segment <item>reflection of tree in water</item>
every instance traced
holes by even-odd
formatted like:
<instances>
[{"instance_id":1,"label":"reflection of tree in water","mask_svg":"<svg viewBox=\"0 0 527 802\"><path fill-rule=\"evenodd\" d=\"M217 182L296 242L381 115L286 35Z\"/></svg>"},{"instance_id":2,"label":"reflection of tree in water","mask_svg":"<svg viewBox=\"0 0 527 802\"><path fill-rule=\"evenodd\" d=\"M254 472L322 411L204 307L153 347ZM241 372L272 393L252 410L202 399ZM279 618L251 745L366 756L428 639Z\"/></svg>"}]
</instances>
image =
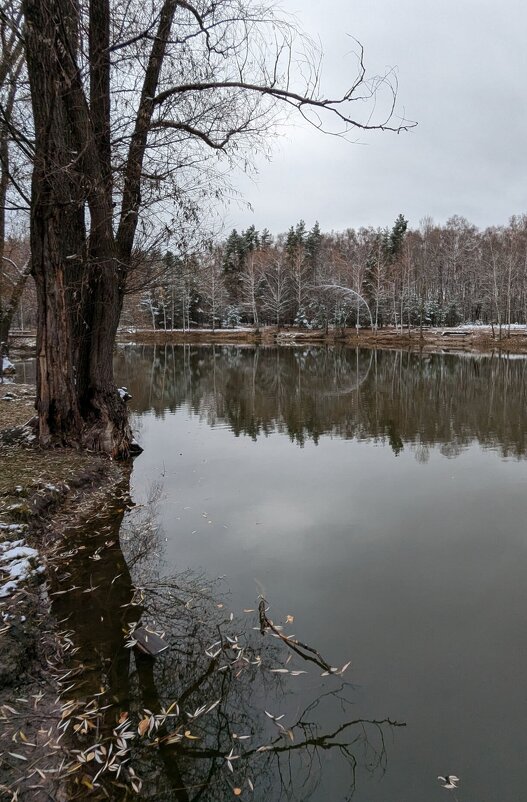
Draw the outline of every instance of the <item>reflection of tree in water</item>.
<instances>
[{"instance_id":1,"label":"reflection of tree in water","mask_svg":"<svg viewBox=\"0 0 527 802\"><path fill-rule=\"evenodd\" d=\"M131 798L129 766L143 781L138 799L221 801L235 797L254 800L309 799L324 791L325 766L331 754L332 783L340 775L340 800L351 797L361 772L383 772L386 764L385 735L396 722L358 720L351 711L352 686L344 682L341 673L320 678L323 659L310 652L311 662L301 661L291 627L260 632L258 608L234 618L218 585L188 572L172 578L157 572L151 553L159 548L152 519L155 503L128 513L122 528L122 538L134 564L130 571L117 538L124 514L123 507L77 533L68 532L69 564L54 589L54 613L62 618L68 617L77 651L66 682L76 684L63 695L70 699L75 692L77 701L63 704L77 731L79 752L69 788L69 799L86 797L120 799ZM163 632L169 648L155 659L127 647L130 632L137 621ZM92 789L93 777L108 763Z\"/></svg>"},{"instance_id":2,"label":"reflection of tree in water","mask_svg":"<svg viewBox=\"0 0 527 802\"><path fill-rule=\"evenodd\" d=\"M454 457L475 440L485 447L499 448L504 456L524 457L527 451L525 407L527 400L527 360L501 355L489 356L437 354L427 355L396 351L372 352L340 347L268 348L267 347L189 346L149 346L121 349L116 360L119 379L131 389L136 411L153 410L157 416L184 406L213 425L226 422L236 435L245 434L253 438L275 431L284 432L300 444L325 434L387 442L398 455L407 444L420 446L417 459L426 461L428 447L439 445L443 454Z\"/></svg>"}]
</instances>

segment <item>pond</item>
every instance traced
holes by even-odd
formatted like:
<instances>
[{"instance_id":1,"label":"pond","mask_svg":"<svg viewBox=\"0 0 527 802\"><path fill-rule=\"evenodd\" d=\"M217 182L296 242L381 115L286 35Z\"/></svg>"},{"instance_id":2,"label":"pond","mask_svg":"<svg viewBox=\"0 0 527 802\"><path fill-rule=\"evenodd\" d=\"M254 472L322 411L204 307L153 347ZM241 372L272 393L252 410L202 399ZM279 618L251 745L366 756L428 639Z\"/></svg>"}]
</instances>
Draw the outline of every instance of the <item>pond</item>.
<instances>
[{"instance_id":1,"label":"pond","mask_svg":"<svg viewBox=\"0 0 527 802\"><path fill-rule=\"evenodd\" d=\"M130 391L134 427L145 452L135 461L131 479L134 508L96 530L101 542L122 520L121 541L133 579L151 590L178 573L179 589L194 617L183 626L180 612L166 604L157 618L172 648L155 660L157 679L129 680L127 664L118 683L140 684L144 706L155 713L158 695L165 705L182 693L184 671L206 674L209 664L197 661L192 638L201 626L207 647L245 629L243 644L250 672L231 654L229 702L215 726L188 728L199 740L180 753L176 776L161 781L162 769L150 767L154 790L149 799L295 799L423 802L438 799L515 801L524 797L524 744L527 606L527 358L362 351L340 347L278 348L129 345L118 349L115 365L118 381ZM318 652L315 662L302 660L284 641L290 635ZM284 629L260 634L259 604L264 598L267 618ZM241 730L251 736L225 761L225 752ZM460 776L459 789L444 790L436 776ZM339 670L351 661L344 674L321 676L325 660ZM122 579L127 570L117 560L107 570ZM214 703L217 689L209 687L202 704ZM149 547L140 556L136 528ZM268 669L257 674L252 667L262 658ZM205 603L199 593L208 582L213 582ZM189 766L192 755L204 762L201 769ZM237 720L225 741L228 716ZM84 643L93 648L93 630ZM181 656L172 654L176 638Z\"/></svg>"},{"instance_id":2,"label":"pond","mask_svg":"<svg viewBox=\"0 0 527 802\"><path fill-rule=\"evenodd\" d=\"M436 775L455 774L461 777L459 799L517 800L525 795L523 742L527 653L523 640L527 622L527 417L527 360L522 358L359 351L341 348L137 347L120 348L115 362L119 381L129 388L143 454L135 463L132 479L134 500L145 501L155 484L158 488L157 512L164 535L163 560L172 569L201 569L207 577L225 577L231 609L254 608L261 593L277 617L294 616L294 632L337 666L352 661L346 676L353 684L354 717L405 722L407 727L386 734L386 765L357 782L354 799L363 800L428 800L445 797ZM339 778L338 764L331 754L332 769L312 798L345 799L349 775Z\"/></svg>"}]
</instances>

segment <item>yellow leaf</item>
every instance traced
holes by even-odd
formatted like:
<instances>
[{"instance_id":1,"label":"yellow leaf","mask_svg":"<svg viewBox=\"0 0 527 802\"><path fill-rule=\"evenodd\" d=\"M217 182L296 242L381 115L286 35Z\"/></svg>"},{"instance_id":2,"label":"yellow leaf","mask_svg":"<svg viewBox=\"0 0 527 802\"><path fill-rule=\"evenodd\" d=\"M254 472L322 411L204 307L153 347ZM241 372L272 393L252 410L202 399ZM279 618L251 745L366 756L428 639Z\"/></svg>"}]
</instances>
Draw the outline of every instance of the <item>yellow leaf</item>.
<instances>
[{"instance_id":1,"label":"yellow leaf","mask_svg":"<svg viewBox=\"0 0 527 802\"><path fill-rule=\"evenodd\" d=\"M180 734L176 732L168 736L163 739L163 743L168 744L176 743L180 741L181 740L181 736Z\"/></svg>"},{"instance_id":2,"label":"yellow leaf","mask_svg":"<svg viewBox=\"0 0 527 802\"><path fill-rule=\"evenodd\" d=\"M192 735L190 730L186 730L184 734L187 739L192 740L199 740L199 736L194 736Z\"/></svg>"},{"instance_id":3,"label":"yellow leaf","mask_svg":"<svg viewBox=\"0 0 527 802\"><path fill-rule=\"evenodd\" d=\"M146 733L150 725L150 718L143 718L145 719L141 720L138 726L138 733L142 736Z\"/></svg>"},{"instance_id":4,"label":"yellow leaf","mask_svg":"<svg viewBox=\"0 0 527 802\"><path fill-rule=\"evenodd\" d=\"M89 778L85 775L84 775L81 781L81 784L85 786L90 790L93 790L94 787Z\"/></svg>"}]
</instances>

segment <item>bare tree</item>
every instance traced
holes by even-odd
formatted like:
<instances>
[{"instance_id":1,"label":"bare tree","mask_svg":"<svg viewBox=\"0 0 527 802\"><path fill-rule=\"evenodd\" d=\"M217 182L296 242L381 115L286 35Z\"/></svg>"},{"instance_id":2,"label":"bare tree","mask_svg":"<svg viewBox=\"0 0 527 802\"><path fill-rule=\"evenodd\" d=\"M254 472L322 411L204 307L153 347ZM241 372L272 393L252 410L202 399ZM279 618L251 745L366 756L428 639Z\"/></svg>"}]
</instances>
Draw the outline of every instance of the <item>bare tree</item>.
<instances>
[{"instance_id":1,"label":"bare tree","mask_svg":"<svg viewBox=\"0 0 527 802\"><path fill-rule=\"evenodd\" d=\"M241 275L241 298L243 308L248 312L252 319L253 324L257 330L260 324L260 313L262 302L262 296L264 281L264 266L268 258L268 252L252 249L247 255Z\"/></svg>"},{"instance_id":2,"label":"bare tree","mask_svg":"<svg viewBox=\"0 0 527 802\"><path fill-rule=\"evenodd\" d=\"M81 7L64 0L24 0L25 46L35 129L31 246L39 309L37 351L39 442L74 443L122 457L128 454L131 437L126 410L114 386L111 353L136 238L158 230L161 205L168 235L199 216L207 199L221 194L225 167L247 162L249 148L271 132L277 121L277 100L285 110L294 110L324 131L333 120L340 135L358 128L401 130L409 124L392 122L395 85L386 77L367 79L361 50L356 79L343 95L334 99L321 94L316 48L267 7L221 0L210 3L171 0L128 3L92 0ZM387 113L378 121L356 116L354 102L390 87ZM296 68L294 54L302 51Z\"/></svg>"},{"instance_id":3,"label":"bare tree","mask_svg":"<svg viewBox=\"0 0 527 802\"><path fill-rule=\"evenodd\" d=\"M201 302L209 318L212 330L214 331L218 320L221 320L226 304L226 292L221 257L221 250L217 247L210 247L198 262L199 273L198 280L198 291L201 297Z\"/></svg>"},{"instance_id":4,"label":"bare tree","mask_svg":"<svg viewBox=\"0 0 527 802\"><path fill-rule=\"evenodd\" d=\"M12 161L13 141L13 130L16 106L20 101L21 78L24 63L23 54L23 44L19 30L21 11L8 1L0 15L0 39L1 45L0 68L0 340L3 350L7 351L10 327L30 271L29 262L26 258L22 264L6 251L7 227L7 215L9 210L16 211L20 199L24 200L24 193L16 178L16 170ZM14 195L15 199L10 199L10 194Z\"/></svg>"},{"instance_id":5,"label":"bare tree","mask_svg":"<svg viewBox=\"0 0 527 802\"><path fill-rule=\"evenodd\" d=\"M290 291L290 285L285 256L283 252L275 251L267 262L263 271L262 290L262 297L263 307L269 316L269 319L278 327L280 327L284 315L290 303L291 298Z\"/></svg>"}]
</instances>

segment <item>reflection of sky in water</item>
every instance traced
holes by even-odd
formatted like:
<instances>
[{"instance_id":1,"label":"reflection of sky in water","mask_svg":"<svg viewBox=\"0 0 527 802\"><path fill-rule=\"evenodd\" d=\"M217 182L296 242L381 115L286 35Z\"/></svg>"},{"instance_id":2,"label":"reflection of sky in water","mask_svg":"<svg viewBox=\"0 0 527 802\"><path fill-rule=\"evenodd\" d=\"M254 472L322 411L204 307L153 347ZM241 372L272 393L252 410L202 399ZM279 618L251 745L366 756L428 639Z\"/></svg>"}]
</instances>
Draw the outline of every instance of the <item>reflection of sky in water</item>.
<instances>
[{"instance_id":1,"label":"reflection of sky in water","mask_svg":"<svg viewBox=\"0 0 527 802\"><path fill-rule=\"evenodd\" d=\"M225 575L232 610L254 607L258 592L264 592L276 617L295 615L294 632L337 665L353 660L348 678L356 684L356 717L389 718L407 722L407 727L387 736L387 775L361 776L355 799L383 802L447 799L435 776L454 772L462 778L457 799L514 801L523 798L523 725L526 709L523 687L527 658L522 638L527 620L526 461L502 458L504 454L526 455L526 360L413 356L310 349L268 350L257 356L253 350L219 349L211 361L211 349L137 348L117 356L118 381L131 389L144 453L135 463L132 477L136 502L145 500L156 481L164 487L159 512L164 532L166 572L202 568L211 577ZM314 800L341 799L348 780L335 756L328 754L329 769ZM298 687L313 695L317 685L316 675L300 679ZM305 702L302 694L286 703L291 714ZM31 363L24 363L24 380L30 380Z\"/></svg>"},{"instance_id":2,"label":"reflection of sky in water","mask_svg":"<svg viewBox=\"0 0 527 802\"><path fill-rule=\"evenodd\" d=\"M497 453L471 444L453 461L432 446L425 464L406 448L396 458L390 446L322 436L317 446L309 439L301 449L280 433L258 438L236 437L225 427L212 428L184 408L161 419L148 413L141 415L141 440L146 450L134 467L133 484L139 501L153 481L161 479L165 488L160 510L167 540L165 557L170 567L202 567L210 576L226 575L234 610L253 605L260 588L278 611L294 614L297 635L311 642L337 664L353 658L351 679L358 684L357 715L395 718L409 724L388 743L387 777L362 783L355 797L360 800L442 800L446 792L435 784L437 774L455 773L462 777L459 799L517 800L523 795L523 725L525 710L523 683L527 661L522 639L527 617L527 549L525 536L527 463L501 459ZM330 798L330 786L317 799Z\"/></svg>"}]
</instances>

